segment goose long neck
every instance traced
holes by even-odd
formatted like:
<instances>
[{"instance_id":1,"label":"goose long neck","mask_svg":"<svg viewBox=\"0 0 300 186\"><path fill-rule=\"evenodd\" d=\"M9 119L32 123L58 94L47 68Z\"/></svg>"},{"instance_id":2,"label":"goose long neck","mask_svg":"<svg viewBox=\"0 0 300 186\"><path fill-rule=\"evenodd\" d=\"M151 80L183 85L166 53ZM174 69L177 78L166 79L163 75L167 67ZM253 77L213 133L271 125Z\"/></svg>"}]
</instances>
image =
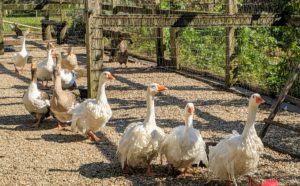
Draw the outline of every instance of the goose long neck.
<instances>
[{"instance_id":1,"label":"goose long neck","mask_svg":"<svg viewBox=\"0 0 300 186\"><path fill-rule=\"evenodd\" d=\"M105 82L104 82L100 80L98 87L97 93L97 97L96 100L98 104L101 103L107 103L107 99L105 91Z\"/></svg>"},{"instance_id":2,"label":"goose long neck","mask_svg":"<svg viewBox=\"0 0 300 186\"><path fill-rule=\"evenodd\" d=\"M31 71L32 75L32 80L29 86L29 93L38 91L37 82L37 80L36 69L32 69Z\"/></svg>"},{"instance_id":3,"label":"goose long neck","mask_svg":"<svg viewBox=\"0 0 300 186\"><path fill-rule=\"evenodd\" d=\"M59 76L55 76L55 79L54 92L55 95L59 95L63 90L62 91L61 77Z\"/></svg>"},{"instance_id":4,"label":"goose long neck","mask_svg":"<svg viewBox=\"0 0 300 186\"><path fill-rule=\"evenodd\" d=\"M154 96L149 92L147 92L147 101L146 99L147 105L147 113L144 123L146 125L148 125L152 124L156 125L155 118L155 113Z\"/></svg>"},{"instance_id":5,"label":"goose long neck","mask_svg":"<svg viewBox=\"0 0 300 186\"><path fill-rule=\"evenodd\" d=\"M37 70L38 69L33 69L31 70L32 82L37 83L37 72L36 74Z\"/></svg>"},{"instance_id":6,"label":"goose long neck","mask_svg":"<svg viewBox=\"0 0 300 186\"><path fill-rule=\"evenodd\" d=\"M61 68L62 58L61 54L58 54L56 57L56 66ZM48 59L53 61L51 54L51 50L49 50L48 57Z\"/></svg>"},{"instance_id":7,"label":"goose long neck","mask_svg":"<svg viewBox=\"0 0 300 186\"><path fill-rule=\"evenodd\" d=\"M25 46L26 38L25 40L25 35L24 35L21 40L22 42L22 47L21 51L25 51L26 50Z\"/></svg>"},{"instance_id":8,"label":"goose long neck","mask_svg":"<svg viewBox=\"0 0 300 186\"><path fill-rule=\"evenodd\" d=\"M185 133L187 133L188 129L193 128L193 116L191 113L190 115L186 115L185 118Z\"/></svg>"},{"instance_id":9,"label":"goose long neck","mask_svg":"<svg viewBox=\"0 0 300 186\"><path fill-rule=\"evenodd\" d=\"M251 127L254 127L256 116L256 112L257 114L258 107L249 105L248 108L248 112L247 121L244 129L242 135L244 139L248 134Z\"/></svg>"}]
</instances>

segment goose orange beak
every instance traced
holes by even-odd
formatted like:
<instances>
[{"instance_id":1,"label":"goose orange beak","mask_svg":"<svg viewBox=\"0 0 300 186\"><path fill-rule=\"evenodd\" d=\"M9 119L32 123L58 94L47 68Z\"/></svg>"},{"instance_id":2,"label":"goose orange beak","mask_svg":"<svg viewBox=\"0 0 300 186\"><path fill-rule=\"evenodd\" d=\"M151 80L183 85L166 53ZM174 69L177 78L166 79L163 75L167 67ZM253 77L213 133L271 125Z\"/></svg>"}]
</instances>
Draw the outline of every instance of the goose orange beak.
<instances>
[{"instance_id":1,"label":"goose orange beak","mask_svg":"<svg viewBox=\"0 0 300 186\"><path fill-rule=\"evenodd\" d=\"M257 104L261 104L265 102L264 98L263 100L262 97L258 96L257 98L256 96L256 102Z\"/></svg>"},{"instance_id":2,"label":"goose orange beak","mask_svg":"<svg viewBox=\"0 0 300 186\"><path fill-rule=\"evenodd\" d=\"M37 64L36 63L32 63L31 65L31 69L36 69L37 68Z\"/></svg>"},{"instance_id":3,"label":"goose orange beak","mask_svg":"<svg viewBox=\"0 0 300 186\"><path fill-rule=\"evenodd\" d=\"M107 79L110 80L114 80L115 78L111 75L113 74L108 74Z\"/></svg>"},{"instance_id":4,"label":"goose orange beak","mask_svg":"<svg viewBox=\"0 0 300 186\"><path fill-rule=\"evenodd\" d=\"M192 107L188 107L188 111L189 113L193 113L194 112L194 108Z\"/></svg>"},{"instance_id":5,"label":"goose orange beak","mask_svg":"<svg viewBox=\"0 0 300 186\"><path fill-rule=\"evenodd\" d=\"M168 88L163 85L158 85L157 88L158 91L161 92L167 90Z\"/></svg>"}]
</instances>

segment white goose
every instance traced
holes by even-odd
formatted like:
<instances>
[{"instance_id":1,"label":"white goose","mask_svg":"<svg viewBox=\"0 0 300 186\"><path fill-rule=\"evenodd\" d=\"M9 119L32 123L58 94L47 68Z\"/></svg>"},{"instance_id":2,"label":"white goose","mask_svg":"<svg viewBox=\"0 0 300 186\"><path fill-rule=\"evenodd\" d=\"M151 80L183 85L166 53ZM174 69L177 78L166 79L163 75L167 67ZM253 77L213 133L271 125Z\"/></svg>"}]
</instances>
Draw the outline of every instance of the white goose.
<instances>
[{"instance_id":1,"label":"white goose","mask_svg":"<svg viewBox=\"0 0 300 186\"><path fill-rule=\"evenodd\" d=\"M109 71L105 71L100 74L98 87L97 98L95 99L88 99L83 102L70 111L73 115L72 116L72 122L71 127L72 131L78 131L78 130L84 134L89 136L90 140L98 142L101 140L95 134L96 131L105 126L108 121L112 116L112 112L107 100L105 92L105 88L106 82L115 79Z\"/></svg>"},{"instance_id":2,"label":"white goose","mask_svg":"<svg viewBox=\"0 0 300 186\"><path fill-rule=\"evenodd\" d=\"M209 169L212 170L215 175L224 180L233 181L234 185L237 185L236 178L244 175L248 175L254 171L255 171L258 165L260 155L263 151L263 145L260 138L258 137L254 126L255 122L256 115L259 105L264 102L264 101L259 94L253 94L250 98L249 102L248 111L248 116L246 124L242 134L240 135L235 131L224 139L220 141L215 147L209 146ZM248 177L251 185L252 181L252 177Z\"/></svg>"},{"instance_id":3,"label":"white goose","mask_svg":"<svg viewBox=\"0 0 300 186\"><path fill-rule=\"evenodd\" d=\"M151 168L150 163L158 154L160 147L165 135L164 131L156 125L155 117L154 98L155 94L163 91L168 89L165 86L153 83L148 86L147 91L147 114L144 122L140 122L132 123L127 126L119 142L117 150L117 154L120 162L123 169L129 166L134 167L147 165L147 175L151 175Z\"/></svg>"},{"instance_id":4,"label":"white goose","mask_svg":"<svg viewBox=\"0 0 300 186\"><path fill-rule=\"evenodd\" d=\"M43 81L42 82L43 87L47 87L48 85L48 81L51 81L53 78L53 70L55 66L55 64L52 56L55 52L55 50L54 46L50 43L48 43L47 48L47 59L39 63L37 69L37 77L39 81ZM46 81L46 85L44 85L44 81Z\"/></svg>"},{"instance_id":5,"label":"white goose","mask_svg":"<svg viewBox=\"0 0 300 186\"><path fill-rule=\"evenodd\" d=\"M169 164L173 167L179 168L183 168L184 170L182 173L183 176L188 176L187 169L195 162L199 163L201 160L207 167L208 165L207 155L205 149L206 147L204 142L199 131L193 128L193 115L195 109L193 103L188 103L185 108L185 126L179 126L173 129L172 131L164 140L161 147L161 155L165 155Z\"/></svg>"},{"instance_id":6,"label":"white goose","mask_svg":"<svg viewBox=\"0 0 300 186\"><path fill-rule=\"evenodd\" d=\"M36 63L31 63L31 68L32 80L28 88L23 97L23 102L25 107L27 111L35 117L35 122L33 126L38 128L40 123L46 116L47 118L50 114L50 102L49 97L47 93L39 90L37 86L36 65Z\"/></svg>"},{"instance_id":7,"label":"white goose","mask_svg":"<svg viewBox=\"0 0 300 186\"><path fill-rule=\"evenodd\" d=\"M14 54L12 60L14 64L15 70L15 72L18 74L21 72L19 71L23 72L24 67L27 62L28 56L29 58L29 54L26 49L26 36L30 33L30 29L28 29L21 38L22 47L20 52Z\"/></svg>"}]
</instances>

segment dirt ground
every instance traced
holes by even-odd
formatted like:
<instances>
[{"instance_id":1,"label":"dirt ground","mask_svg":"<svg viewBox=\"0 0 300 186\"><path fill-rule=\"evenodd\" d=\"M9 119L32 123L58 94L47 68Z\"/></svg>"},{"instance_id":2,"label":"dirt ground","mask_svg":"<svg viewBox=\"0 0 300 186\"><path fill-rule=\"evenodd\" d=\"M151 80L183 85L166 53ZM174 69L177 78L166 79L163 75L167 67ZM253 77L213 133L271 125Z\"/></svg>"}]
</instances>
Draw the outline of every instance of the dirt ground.
<instances>
[{"instance_id":1,"label":"dirt ground","mask_svg":"<svg viewBox=\"0 0 300 186\"><path fill-rule=\"evenodd\" d=\"M39 129L29 127L34 120L23 107L22 97L30 81L30 64L27 64L25 73L18 77L14 72L12 63L10 65L12 52L0 57L0 74L1 80L0 91L0 185L148 185L225 185L225 182L217 179L205 168L190 168L195 176L191 178L178 178L168 174L166 162L161 165L158 160L153 162L155 177L144 177L144 169L140 169L131 174L124 174L116 157L116 145L126 126L131 122L142 121L146 114L145 88L150 82L156 82L167 86L169 90L157 96L155 100L157 124L168 133L172 128L183 124L183 109L188 101L194 102L196 109L193 126L201 131L202 136L208 145L217 142L234 129L241 133L246 119L247 111L247 98L240 95L221 90L203 82L177 74L149 68L145 65L130 63L127 68L120 68L118 63L105 63L105 68L113 73L117 79L107 85L107 97L113 111L113 116L104 129L97 133L103 140L98 144L92 143L80 135L70 131L68 126L66 131L56 131L55 126L55 120L51 117L44 121ZM283 185L300 185L300 164L299 159L292 158L289 155L278 153L266 147L260 161L258 170L254 177L260 180L275 178ZM264 140L281 148L287 149L293 152L300 152L300 141L298 133L276 127L272 127ZM40 61L46 57L45 44L33 42L29 42L28 48L35 61ZM299 114L282 111L276 119L289 124L296 124L300 122ZM263 119L267 117L270 111L270 105L262 105L257 116L257 129L261 128ZM79 58L81 67L85 67L85 49L79 46L74 48ZM80 78L78 85L86 85L86 78ZM239 185L246 185L246 179L240 178ZM15 49L19 51L19 46ZM65 51L66 46L62 46Z\"/></svg>"}]
</instances>

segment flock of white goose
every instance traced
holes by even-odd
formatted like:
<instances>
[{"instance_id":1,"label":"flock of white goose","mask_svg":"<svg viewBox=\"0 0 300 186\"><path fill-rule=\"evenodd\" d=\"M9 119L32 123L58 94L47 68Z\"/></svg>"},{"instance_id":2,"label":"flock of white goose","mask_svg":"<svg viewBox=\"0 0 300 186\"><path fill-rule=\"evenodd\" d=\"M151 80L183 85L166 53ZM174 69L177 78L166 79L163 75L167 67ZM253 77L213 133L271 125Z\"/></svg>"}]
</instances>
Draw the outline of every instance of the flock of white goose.
<instances>
[{"instance_id":1,"label":"flock of white goose","mask_svg":"<svg viewBox=\"0 0 300 186\"><path fill-rule=\"evenodd\" d=\"M151 175L151 161L159 155L165 156L169 165L173 168L177 168L181 170L183 176L189 176L188 169L192 164L197 164L201 161L220 179L227 180L229 184L237 185L236 178L246 175L249 177L249 185L261 185L249 176L257 169L259 157L263 150L263 145L254 128L256 114L259 105L265 101L262 98L259 94L254 94L249 98L248 115L246 124L242 134L239 134L235 131L223 139L215 146L210 146L208 158L206 152L206 146L199 131L193 128L193 116L195 109L193 103L188 103L185 108L185 125L175 127L170 134L165 134L163 129L157 126L155 116L155 111L154 98L157 93L168 89L163 85L152 83L147 87L147 112L145 120L141 122L132 123L127 126L118 144L117 153L122 168L126 169L143 166L147 167L146 175ZM32 61L31 68L32 80L28 88L23 97L23 102L26 109L35 119L34 126L38 127L43 119L51 115L58 121L58 129L63 129L62 124L71 123L71 129L75 132L80 132L91 140L97 142L101 139L94 133L103 128L112 116L112 112L105 93L105 87L107 82L115 79L110 72L105 71L100 74L97 96L96 99L87 99L81 103L77 103L75 95L68 88L76 87L76 76L74 71L77 67L77 61L76 56L70 48L67 56L62 57L61 52L56 49L52 44L48 44L47 48L48 52L47 59L37 64ZM22 48L20 52L15 54L13 59L16 72L18 73L22 71L28 59L28 53L25 46L25 38L28 33L27 31L22 38ZM37 81L42 81L44 87L43 81L50 81L51 79L54 83L53 94L51 98L46 92L42 91L38 88ZM57 58L55 64L53 57Z\"/></svg>"}]
</instances>

